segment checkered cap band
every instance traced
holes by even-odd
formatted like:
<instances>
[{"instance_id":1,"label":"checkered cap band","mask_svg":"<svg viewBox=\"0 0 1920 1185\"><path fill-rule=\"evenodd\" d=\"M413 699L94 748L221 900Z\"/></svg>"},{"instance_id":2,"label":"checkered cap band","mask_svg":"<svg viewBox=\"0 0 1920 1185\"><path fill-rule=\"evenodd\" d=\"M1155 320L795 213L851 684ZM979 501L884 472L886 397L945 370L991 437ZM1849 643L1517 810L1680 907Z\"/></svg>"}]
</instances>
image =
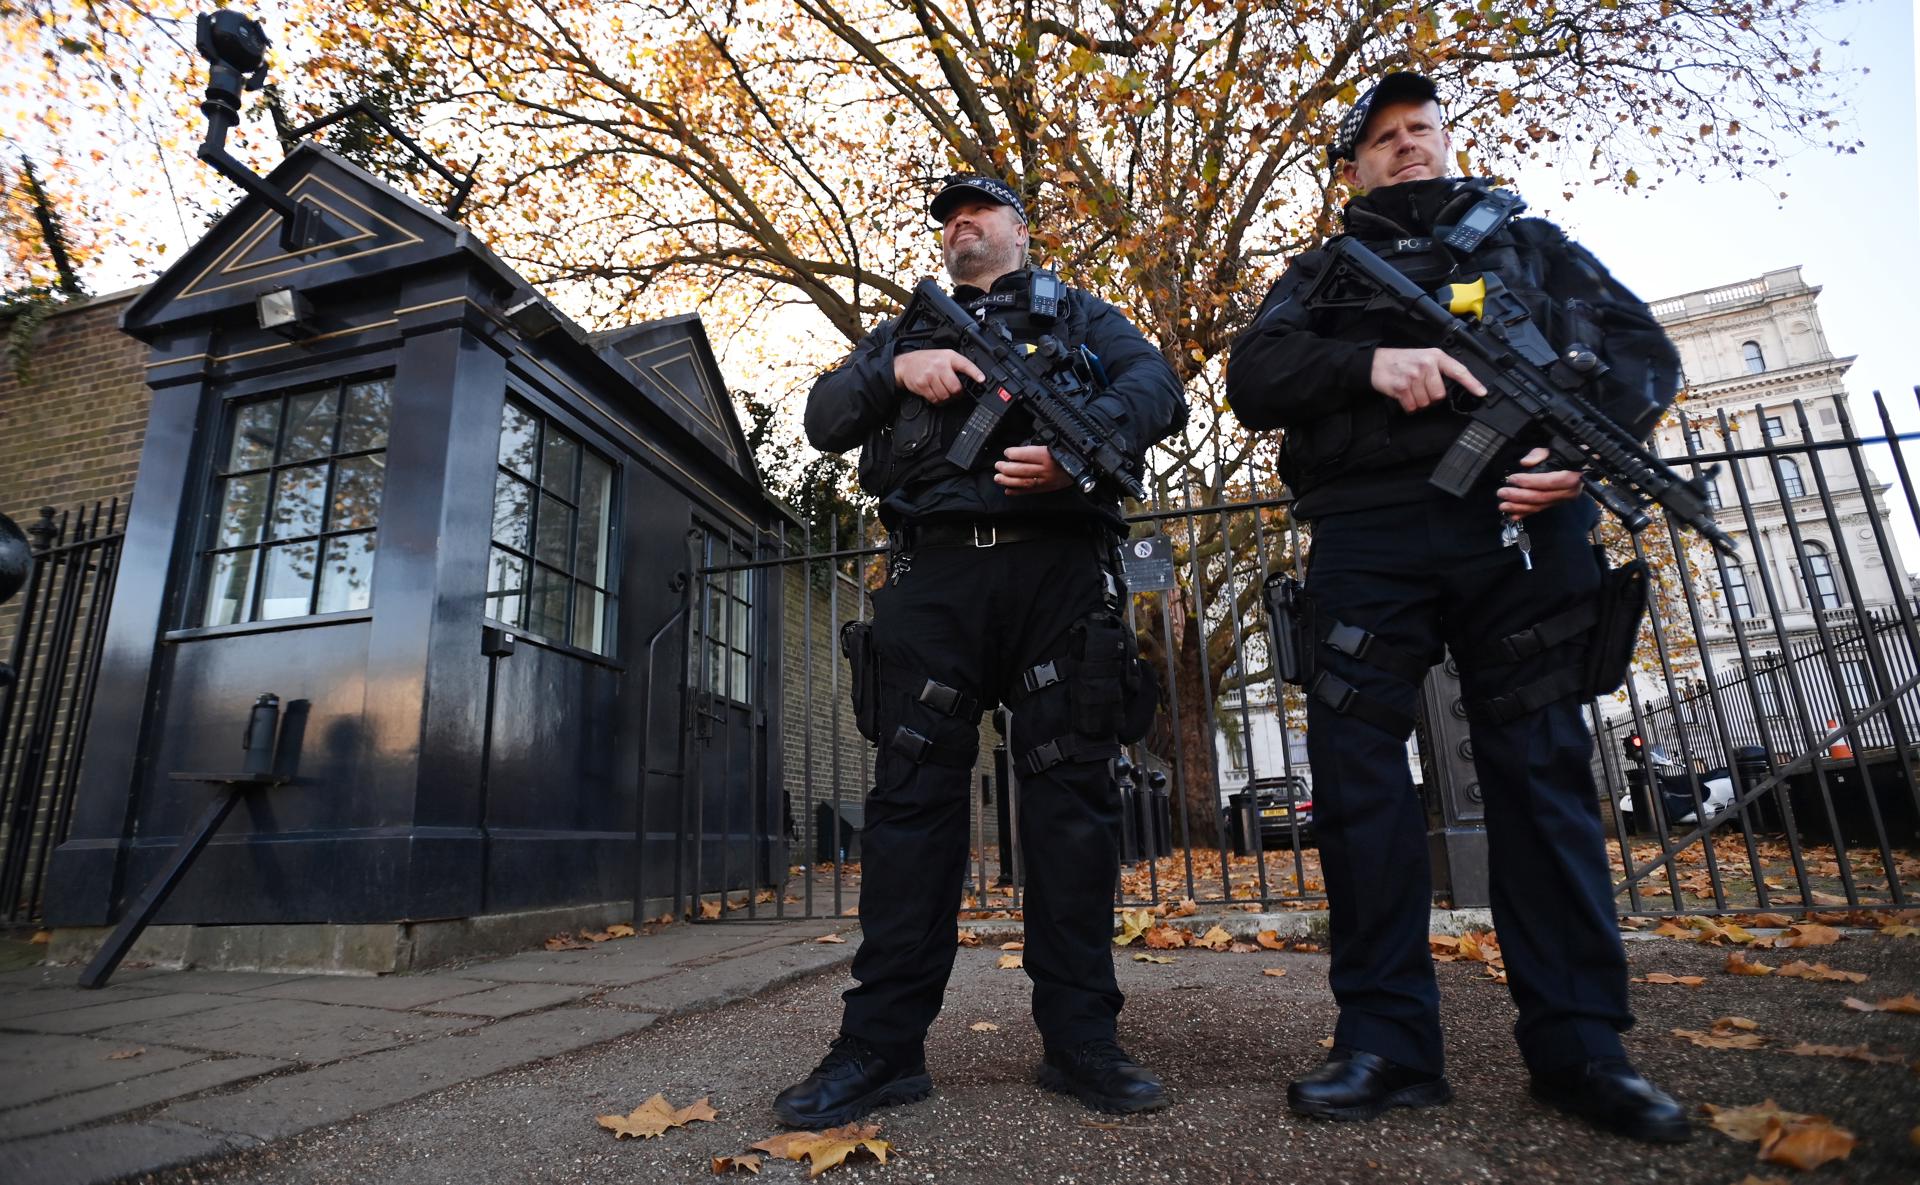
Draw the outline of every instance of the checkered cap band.
<instances>
[{"instance_id":1,"label":"checkered cap band","mask_svg":"<svg viewBox=\"0 0 1920 1185\"><path fill-rule=\"evenodd\" d=\"M936 222L943 222L954 206L969 195L978 195L1010 207L1025 222L1027 215L1020 197L1013 188L998 179L975 175L960 175L947 178L941 190L931 201L929 211Z\"/></svg>"},{"instance_id":2,"label":"checkered cap band","mask_svg":"<svg viewBox=\"0 0 1920 1185\"><path fill-rule=\"evenodd\" d=\"M1329 148L1330 159L1335 162L1345 159L1355 159L1358 145L1373 107L1378 103L1411 100L1424 102L1437 99L1437 91L1433 83L1422 75L1402 72L1388 75L1360 97L1342 118Z\"/></svg>"}]
</instances>

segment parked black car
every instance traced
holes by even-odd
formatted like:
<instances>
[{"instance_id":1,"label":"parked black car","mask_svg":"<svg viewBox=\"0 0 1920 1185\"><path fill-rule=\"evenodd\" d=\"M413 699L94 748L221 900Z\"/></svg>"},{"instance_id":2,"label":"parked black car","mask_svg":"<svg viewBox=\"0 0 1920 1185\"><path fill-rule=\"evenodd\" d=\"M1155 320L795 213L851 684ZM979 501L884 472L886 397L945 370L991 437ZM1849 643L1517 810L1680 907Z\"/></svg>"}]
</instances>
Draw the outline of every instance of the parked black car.
<instances>
[{"instance_id":1,"label":"parked black car","mask_svg":"<svg viewBox=\"0 0 1920 1185\"><path fill-rule=\"evenodd\" d=\"M1228 809L1233 845L1237 851L1246 852L1252 846L1246 842L1244 809L1248 794L1252 794L1262 849L1274 847L1293 847L1296 834L1302 847L1312 842L1313 806L1310 787L1304 778L1277 776L1255 779L1247 789L1228 796Z\"/></svg>"}]
</instances>

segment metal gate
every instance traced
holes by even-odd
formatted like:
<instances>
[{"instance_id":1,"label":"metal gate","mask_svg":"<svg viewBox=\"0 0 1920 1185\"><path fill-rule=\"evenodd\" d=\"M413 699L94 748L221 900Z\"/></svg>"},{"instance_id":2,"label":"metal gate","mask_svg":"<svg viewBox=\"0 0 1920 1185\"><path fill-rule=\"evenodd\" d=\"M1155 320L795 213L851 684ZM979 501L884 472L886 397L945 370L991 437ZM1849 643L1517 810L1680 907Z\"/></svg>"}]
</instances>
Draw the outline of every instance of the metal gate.
<instances>
[{"instance_id":1,"label":"metal gate","mask_svg":"<svg viewBox=\"0 0 1920 1185\"><path fill-rule=\"evenodd\" d=\"M45 879L52 850L67 836L124 533L124 508L118 499L58 515L49 507L26 530L33 544L31 570L13 611L10 654L12 681L0 689L0 925L36 924L42 917Z\"/></svg>"}]
</instances>

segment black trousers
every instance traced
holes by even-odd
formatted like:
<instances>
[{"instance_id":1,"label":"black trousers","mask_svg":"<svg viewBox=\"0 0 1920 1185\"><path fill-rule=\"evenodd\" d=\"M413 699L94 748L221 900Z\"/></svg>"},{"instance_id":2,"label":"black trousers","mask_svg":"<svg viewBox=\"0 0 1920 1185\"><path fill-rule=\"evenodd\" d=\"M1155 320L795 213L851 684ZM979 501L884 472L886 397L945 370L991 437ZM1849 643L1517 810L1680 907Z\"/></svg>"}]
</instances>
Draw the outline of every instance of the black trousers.
<instances>
[{"instance_id":1,"label":"black trousers","mask_svg":"<svg viewBox=\"0 0 1920 1185\"><path fill-rule=\"evenodd\" d=\"M972 758L977 755L979 708L961 716L942 715L917 699L926 677L967 692L981 704L994 703L1028 667L1068 653L1070 627L1104 604L1103 542L1090 535L975 547L923 548L911 554L909 569L874 596L873 643L883 662L875 783L866 805L860 910L863 938L851 971L858 985L846 992L842 1032L885 1044L918 1044L938 1013L957 947L957 916L967 864ZM1035 1023L1050 1048L1113 1036L1121 1001L1111 955L1113 895L1118 871L1118 798L1106 760L1080 760L1022 777L1018 819L1026 872L1024 968L1032 982ZM1013 754L1069 732L1068 696L1059 686L1020 702L1013 715ZM916 764L889 746L888 739L902 722L943 747L956 747L966 766L930 760Z\"/></svg>"},{"instance_id":2,"label":"black trousers","mask_svg":"<svg viewBox=\"0 0 1920 1185\"><path fill-rule=\"evenodd\" d=\"M1504 724L1470 721L1475 766L1485 795L1493 914L1519 1017L1515 1034L1530 1069L1549 1070L1623 1054L1617 1033L1630 1026L1625 965L1590 765L1591 741L1578 701L1569 697ZM1527 519L1534 569L1526 571L1516 551L1499 546L1499 514L1490 496L1459 499L1438 492L1412 505L1322 517L1315 521L1307 589L1319 611L1369 631L1407 653L1439 661L1443 642L1456 656L1468 702L1497 696L1578 658L1584 644L1572 641L1517 664L1498 662L1490 644L1594 594L1601 573L1586 536L1596 510L1584 497ZM1431 889L1425 817L1408 769L1405 739L1309 698L1307 740L1314 781L1315 822L1330 907L1333 989L1341 1010L1335 1042L1434 1073L1443 1067L1437 988L1427 942ZM1367 695L1411 717L1418 689L1323 645L1316 658Z\"/></svg>"}]
</instances>

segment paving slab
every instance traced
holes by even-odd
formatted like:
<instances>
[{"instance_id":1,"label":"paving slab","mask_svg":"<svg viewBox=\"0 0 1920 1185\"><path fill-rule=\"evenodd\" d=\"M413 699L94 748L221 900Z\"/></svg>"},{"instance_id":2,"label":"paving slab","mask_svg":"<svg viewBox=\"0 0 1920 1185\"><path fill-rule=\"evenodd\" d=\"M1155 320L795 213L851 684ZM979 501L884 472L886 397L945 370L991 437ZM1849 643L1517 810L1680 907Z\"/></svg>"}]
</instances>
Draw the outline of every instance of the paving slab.
<instances>
[{"instance_id":1,"label":"paving slab","mask_svg":"<svg viewBox=\"0 0 1920 1185\"><path fill-rule=\"evenodd\" d=\"M791 942L777 948L758 951L754 955L675 971L670 975L605 993L599 998L605 1003L634 1008L666 1017L723 1006L810 974L852 961L857 939L843 943Z\"/></svg>"},{"instance_id":2,"label":"paving slab","mask_svg":"<svg viewBox=\"0 0 1920 1185\"><path fill-rule=\"evenodd\" d=\"M229 1001L225 1007L183 1016L123 1025L105 1031L98 1036L128 1042L152 1043L218 1052L282 1058L311 1063L328 1062L479 1024L477 1019L447 1016L430 1017L421 1014L294 1000L247 998Z\"/></svg>"},{"instance_id":3,"label":"paving slab","mask_svg":"<svg viewBox=\"0 0 1920 1185\"><path fill-rule=\"evenodd\" d=\"M0 1027L9 1020L72 1009L97 1006L106 1002L147 998L162 994L154 989L109 987L95 990L66 986L43 987L0 994Z\"/></svg>"},{"instance_id":4,"label":"paving slab","mask_svg":"<svg viewBox=\"0 0 1920 1185\"><path fill-rule=\"evenodd\" d=\"M597 987L625 986L670 973L674 969L671 963L648 961L637 958L615 958L595 952L540 952L518 955L462 968L448 974L468 981L576 984Z\"/></svg>"},{"instance_id":5,"label":"paving slab","mask_svg":"<svg viewBox=\"0 0 1920 1185\"><path fill-rule=\"evenodd\" d=\"M232 1005L232 997L199 993L145 995L131 1000L109 1000L87 1007L63 1010L40 1015L0 1021L0 1028L34 1032L75 1034L97 1031L128 1023L167 1018Z\"/></svg>"},{"instance_id":6,"label":"paving slab","mask_svg":"<svg viewBox=\"0 0 1920 1185\"><path fill-rule=\"evenodd\" d=\"M280 1076L230 1094L185 1102L166 1109L158 1117L219 1133L269 1140L282 1138L413 1099L439 1089L490 1075L513 1067L594 1046L637 1032L655 1022L654 1016L601 1008L564 1008L506 1020L474 1032L455 1034L363 1056L303 1073Z\"/></svg>"},{"instance_id":7,"label":"paving slab","mask_svg":"<svg viewBox=\"0 0 1920 1185\"><path fill-rule=\"evenodd\" d=\"M263 1058L237 1057L233 1058L210 1058L131 1080L63 1096L25 1107L0 1112L0 1140L13 1140L91 1123L162 1103L183 1099L201 1092L286 1068L290 1063Z\"/></svg>"},{"instance_id":8,"label":"paving slab","mask_svg":"<svg viewBox=\"0 0 1920 1185\"><path fill-rule=\"evenodd\" d=\"M542 1009L577 1000L601 989L586 985L527 983L514 983L421 1005L416 1011L497 1018L502 1018ZM468 980L468 986L477 987L477 983Z\"/></svg>"},{"instance_id":9,"label":"paving slab","mask_svg":"<svg viewBox=\"0 0 1920 1185\"><path fill-rule=\"evenodd\" d=\"M239 1147L242 1143L178 1124L152 1122L94 1128L35 1138L0 1146L0 1180L35 1185L103 1185L133 1173L158 1170L195 1161Z\"/></svg>"},{"instance_id":10,"label":"paving slab","mask_svg":"<svg viewBox=\"0 0 1920 1185\"><path fill-rule=\"evenodd\" d=\"M351 1005L396 1010L405 1010L472 991L476 986L469 980L433 975L353 976L309 976L308 977L256 989L246 994L253 997L305 1000L322 1003Z\"/></svg>"},{"instance_id":11,"label":"paving slab","mask_svg":"<svg viewBox=\"0 0 1920 1185\"><path fill-rule=\"evenodd\" d=\"M115 1059L110 1055L143 1046L139 1043L116 1042L90 1037L60 1035L16 1034L0 1039L0 1107L12 1107L148 1075L201 1059L201 1055L176 1049L149 1047L138 1056Z\"/></svg>"},{"instance_id":12,"label":"paving slab","mask_svg":"<svg viewBox=\"0 0 1920 1185\"><path fill-rule=\"evenodd\" d=\"M224 994L240 994L308 977L301 973L274 973L202 970L173 970L161 968L146 968L114 974L111 983L172 992L188 991ZM77 982L80 968L68 968L69 982Z\"/></svg>"}]
</instances>

